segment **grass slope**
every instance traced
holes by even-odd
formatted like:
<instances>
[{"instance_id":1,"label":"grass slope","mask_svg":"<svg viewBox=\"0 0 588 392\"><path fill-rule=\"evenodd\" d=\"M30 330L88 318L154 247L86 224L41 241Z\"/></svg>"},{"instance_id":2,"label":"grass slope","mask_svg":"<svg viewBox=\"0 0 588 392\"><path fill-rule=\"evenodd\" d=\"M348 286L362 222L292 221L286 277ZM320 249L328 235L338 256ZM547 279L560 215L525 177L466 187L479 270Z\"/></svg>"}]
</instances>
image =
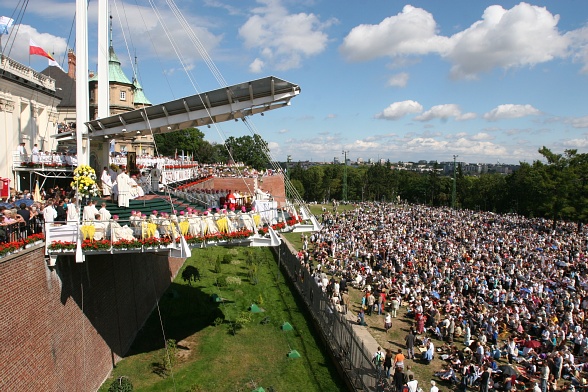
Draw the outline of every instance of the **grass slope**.
<instances>
[{"instance_id":1,"label":"grass slope","mask_svg":"<svg viewBox=\"0 0 588 392\"><path fill-rule=\"evenodd\" d=\"M277 267L268 248L214 248L194 250L192 259L187 260L179 274L159 303L159 311L155 310L137 337L127 357L118 364L100 390L106 392L112 380L124 375L129 377L136 391L249 391L261 386L267 390L271 386L277 391L342 391L346 390L328 357L309 328L302 305L296 302L281 274L277 276ZM177 362L172 371L167 373L162 368L165 339L175 339L178 346ZM197 266L203 278L189 285L182 280L181 273L188 266ZM231 255L229 264L222 264L220 274L214 272L216 259L227 254ZM219 288L216 283L219 276L235 280L240 279L241 283ZM257 265L257 285L250 281L248 257ZM233 322L239 317L250 316L250 321L233 333ZM255 302L266 311L254 314L246 310ZM294 331L284 332L279 327L286 321L294 325ZM300 359L289 359L286 354L293 348L301 354ZM223 303L213 302L210 297L215 294L225 299ZM260 323L266 316L271 320L266 324Z\"/></svg>"}]
</instances>

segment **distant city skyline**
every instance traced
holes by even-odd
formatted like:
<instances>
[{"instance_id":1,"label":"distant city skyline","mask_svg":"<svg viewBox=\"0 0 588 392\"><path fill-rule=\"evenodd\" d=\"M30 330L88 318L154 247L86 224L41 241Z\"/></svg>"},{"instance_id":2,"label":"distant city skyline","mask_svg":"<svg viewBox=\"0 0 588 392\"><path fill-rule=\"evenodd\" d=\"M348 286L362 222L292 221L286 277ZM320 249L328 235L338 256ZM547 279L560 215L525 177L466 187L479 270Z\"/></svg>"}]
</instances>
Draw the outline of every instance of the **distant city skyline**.
<instances>
[{"instance_id":1,"label":"distant city skyline","mask_svg":"<svg viewBox=\"0 0 588 392\"><path fill-rule=\"evenodd\" d=\"M464 162L530 162L542 158L538 151L543 145L560 154L566 149L588 150L588 107L585 100L588 81L588 2L539 0L527 3L515 1L417 0L409 3L373 2L346 2L343 7L338 1L248 0L237 3L219 0L204 0L198 3L181 4L179 10L219 70L214 75L201 59L197 48L163 1L155 2L157 9L124 2L112 5L114 46L127 75L133 75L132 66L137 55L139 80L148 99L155 104L218 88L225 80L228 85L272 75L300 85L302 92L288 107L250 118L255 130L268 142L275 159L330 161L344 150L353 158L384 158L392 161L447 160L458 154ZM38 0L2 39L3 54L41 71L48 65L45 58L28 55L30 38L65 67L67 49L75 46L70 34L75 11L74 0ZM208 141L222 143L226 137L250 134L242 123L228 122L204 131ZM90 2L90 69L96 70L96 28L97 2ZM0 16L19 15L18 0L5 0L0 5ZM183 55L182 65L175 53Z\"/></svg>"}]
</instances>

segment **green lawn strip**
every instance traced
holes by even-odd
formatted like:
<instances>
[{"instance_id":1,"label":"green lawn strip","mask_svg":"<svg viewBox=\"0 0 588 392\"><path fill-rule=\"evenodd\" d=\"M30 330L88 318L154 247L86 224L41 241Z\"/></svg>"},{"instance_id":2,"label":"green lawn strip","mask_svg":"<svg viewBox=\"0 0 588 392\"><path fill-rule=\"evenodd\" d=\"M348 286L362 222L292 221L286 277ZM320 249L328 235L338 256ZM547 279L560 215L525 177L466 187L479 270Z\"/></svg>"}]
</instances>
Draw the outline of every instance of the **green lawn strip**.
<instances>
[{"instance_id":1,"label":"green lawn strip","mask_svg":"<svg viewBox=\"0 0 588 392\"><path fill-rule=\"evenodd\" d=\"M120 362L100 390L106 391L112 380L123 375L128 376L137 391L249 391L259 386L267 388L272 385L277 391L333 391L344 390L332 365L317 343L307 324L304 312L300 310L281 274L276 282L277 266L268 248L213 248L195 250L191 259L186 261L183 269L190 265L198 268L202 279L189 285L182 280L181 272L161 299L159 307L167 339L176 339L179 349L172 375L162 371L162 365L164 339L162 335L159 314L156 309L138 335L127 358ZM249 267L246 261L248 252L252 252L253 260L259 260L257 274L259 284L253 285L249 280ZM219 288L215 285L219 276L240 278L241 283ZM216 258L231 254L229 264L222 264L220 275L214 272ZM245 315L251 319L233 334L231 323ZM246 310L256 301L265 312L252 314ZM284 332L279 328L285 320L294 326L294 331ZM286 354L293 348L301 354L300 359L289 359ZM222 303L214 302L210 299L213 293L227 300ZM265 324L259 323L267 316L271 322ZM223 322L215 327L214 321L221 318Z\"/></svg>"}]
</instances>

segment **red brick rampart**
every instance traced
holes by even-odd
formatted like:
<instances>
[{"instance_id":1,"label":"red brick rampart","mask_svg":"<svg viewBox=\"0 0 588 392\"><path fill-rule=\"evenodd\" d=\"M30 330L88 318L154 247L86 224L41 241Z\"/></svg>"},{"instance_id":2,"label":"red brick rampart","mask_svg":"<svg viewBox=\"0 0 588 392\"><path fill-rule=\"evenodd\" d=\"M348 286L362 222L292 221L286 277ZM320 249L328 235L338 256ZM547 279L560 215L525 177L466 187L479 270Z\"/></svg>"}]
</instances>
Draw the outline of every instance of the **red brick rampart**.
<instances>
[{"instance_id":1,"label":"red brick rampart","mask_svg":"<svg viewBox=\"0 0 588 392\"><path fill-rule=\"evenodd\" d=\"M182 265L184 260L156 254L87 255L85 263L76 263L73 257L59 257L55 268L49 269L44 259L43 245L0 259L0 391L95 391L108 375L114 365L126 352L156 303Z\"/></svg>"},{"instance_id":2,"label":"red brick rampart","mask_svg":"<svg viewBox=\"0 0 588 392\"><path fill-rule=\"evenodd\" d=\"M255 185L256 179L247 177L243 178L227 177L215 177L194 186L198 188L203 189L228 190L236 191L241 194L253 194L256 187ZM257 186L266 192L269 192L273 199L278 202L278 206L281 207L285 206L286 195L283 175L279 173L275 175L262 177L262 180L257 180Z\"/></svg>"}]
</instances>

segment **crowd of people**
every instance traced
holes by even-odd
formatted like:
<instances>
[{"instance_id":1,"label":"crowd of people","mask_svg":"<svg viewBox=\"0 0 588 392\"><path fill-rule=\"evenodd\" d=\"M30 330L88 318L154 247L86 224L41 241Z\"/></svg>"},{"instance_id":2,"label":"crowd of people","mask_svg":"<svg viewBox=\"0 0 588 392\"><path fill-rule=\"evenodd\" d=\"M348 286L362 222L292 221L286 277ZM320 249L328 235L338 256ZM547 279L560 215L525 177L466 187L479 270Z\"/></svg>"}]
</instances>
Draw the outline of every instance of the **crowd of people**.
<instances>
[{"instance_id":1,"label":"crowd of people","mask_svg":"<svg viewBox=\"0 0 588 392\"><path fill-rule=\"evenodd\" d=\"M426 365L435 358L444 360L445 367L437 372L438 378L462 390L475 386L481 390L509 390L521 387L542 391L585 387L584 371L588 369L588 333L585 318L588 309L586 255L588 240L586 227L576 223L559 222L555 225L541 218L531 219L516 215L506 215L420 206L366 203L349 212L324 212L322 230L304 239L299 258L303 264L314 272L318 283L330 295L339 310L347 312L349 299L345 291L350 285L364 292L358 322L365 323L365 313L378 313L386 330L395 328L393 317L401 307L412 326L406 341L407 354ZM403 372L405 367L391 366Z\"/></svg>"}]
</instances>

